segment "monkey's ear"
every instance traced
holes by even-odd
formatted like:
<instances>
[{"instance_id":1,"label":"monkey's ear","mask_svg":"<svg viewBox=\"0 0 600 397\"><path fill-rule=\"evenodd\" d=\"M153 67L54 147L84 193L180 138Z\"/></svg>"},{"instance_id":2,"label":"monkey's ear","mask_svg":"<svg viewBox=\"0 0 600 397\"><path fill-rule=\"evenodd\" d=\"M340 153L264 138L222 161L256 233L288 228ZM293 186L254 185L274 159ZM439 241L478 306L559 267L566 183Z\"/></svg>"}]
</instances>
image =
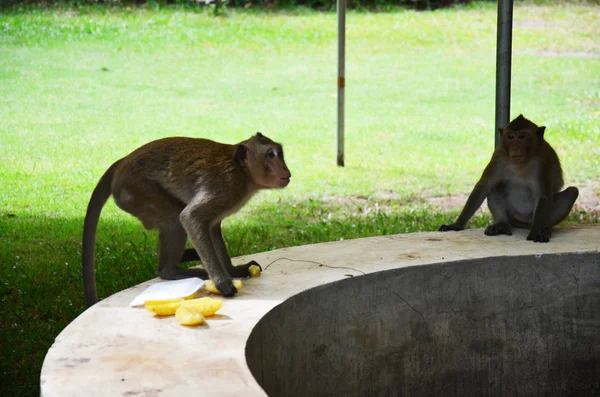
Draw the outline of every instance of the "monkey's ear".
<instances>
[{"instance_id":1,"label":"monkey's ear","mask_svg":"<svg viewBox=\"0 0 600 397\"><path fill-rule=\"evenodd\" d=\"M261 132L257 132L256 135L256 136L261 137L263 136Z\"/></svg>"},{"instance_id":2,"label":"monkey's ear","mask_svg":"<svg viewBox=\"0 0 600 397\"><path fill-rule=\"evenodd\" d=\"M522 114L518 114L520 115L514 120L520 120L524 119L524 116Z\"/></svg>"},{"instance_id":3,"label":"monkey's ear","mask_svg":"<svg viewBox=\"0 0 600 397\"><path fill-rule=\"evenodd\" d=\"M537 128L537 133L540 138L542 138L544 137L544 133L546 128L545 126L541 126Z\"/></svg>"},{"instance_id":4,"label":"monkey's ear","mask_svg":"<svg viewBox=\"0 0 600 397\"><path fill-rule=\"evenodd\" d=\"M503 128L498 127L498 133L500 136L501 138L503 134Z\"/></svg>"},{"instance_id":5,"label":"monkey's ear","mask_svg":"<svg viewBox=\"0 0 600 397\"><path fill-rule=\"evenodd\" d=\"M247 153L248 149L245 145L241 144L238 144L236 148L236 153L235 151L234 158L235 160L240 166L245 167L247 166Z\"/></svg>"}]
</instances>

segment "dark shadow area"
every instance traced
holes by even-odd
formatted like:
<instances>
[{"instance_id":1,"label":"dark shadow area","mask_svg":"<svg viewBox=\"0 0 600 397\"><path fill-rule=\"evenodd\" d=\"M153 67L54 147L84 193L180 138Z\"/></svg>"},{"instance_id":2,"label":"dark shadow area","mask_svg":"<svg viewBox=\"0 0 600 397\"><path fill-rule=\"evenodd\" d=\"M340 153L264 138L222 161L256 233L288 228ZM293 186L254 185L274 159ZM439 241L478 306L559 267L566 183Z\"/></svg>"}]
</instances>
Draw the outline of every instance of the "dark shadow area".
<instances>
[{"instance_id":1,"label":"dark shadow area","mask_svg":"<svg viewBox=\"0 0 600 397\"><path fill-rule=\"evenodd\" d=\"M246 359L253 375L269 396L286 397L303 396L462 396L600 396L600 253L572 254L500 257L412 267L371 274L324 285L291 297L268 313L253 330L246 344Z\"/></svg>"},{"instance_id":2,"label":"dark shadow area","mask_svg":"<svg viewBox=\"0 0 600 397\"><path fill-rule=\"evenodd\" d=\"M0 396L13 396L26 397L39 395L39 376L44 357L58 333L85 310L81 269L81 240L84 214L77 218L34 216L17 211L0 211L0 276L2 280L0 284L0 335L12 342L0 345ZM419 222L414 222L414 212L397 215L369 217L360 214L345 221L326 218L330 210L325 206L312 203L278 203L263 205L226 222L223 231L231 256L237 256L296 245L347 238L405 232L421 229L434 230L443 219L438 215L422 216ZM95 256L96 282L100 299L156 277L156 255L157 233L146 231L136 219L123 213L116 217L106 210L101 216L97 234ZM200 262L189 262L185 266L198 266Z\"/></svg>"},{"instance_id":3,"label":"dark shadow area","mask_svg":"<svg viewBox=\"0 0 600 397\"><path fill-rule=\"evenodd\" d=\"M44 357L57 334L85 309L81 271L81 239L83 218L68 218L37 216L0 212L0 233L2 240L0 247L0 312L0 333L6 342L0 345L0 395L25 397L39 395L39 376ZM96 277L99 296L105 297L154 277L156 265L154 254L155 240L152 233L145 232L135 220L119 220L101 219L96 249Z\"/></svg>"}]
</instances>

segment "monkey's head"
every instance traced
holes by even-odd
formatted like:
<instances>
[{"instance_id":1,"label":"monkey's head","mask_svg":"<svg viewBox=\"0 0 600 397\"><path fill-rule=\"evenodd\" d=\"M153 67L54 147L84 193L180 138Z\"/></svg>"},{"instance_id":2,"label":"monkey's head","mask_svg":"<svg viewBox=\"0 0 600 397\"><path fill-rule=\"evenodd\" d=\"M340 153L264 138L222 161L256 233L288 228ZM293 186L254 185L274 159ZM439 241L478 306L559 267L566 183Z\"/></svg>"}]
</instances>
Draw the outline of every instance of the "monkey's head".
<instances>
[{"instance_id":1,"label":"monkey's head","mask_svg":"<svg viewBox=\"0 0 600 397\"><path fill-rule=\"evenodd\" d=\"M507 154L512 162L520 164L528 161L533 153L537 152L539 146L543 140L545 126L538 127L537 125L521 115L518 116L503 128L498 129L501 136L501 147Z\"/></svg>"},{"instance_id":2,"label":"monkey's head","mask_svg":"<svg viewBox=\"0 0 600 397\"><path fill-rule=\"evenodd\" d=\"M291 173L285 163L282 146L258 132L255 136L237 145L235 156L236 162L246 169L254 182L260 189L278 189L286 187L290 183Z\"/></svg>"}]
</instances>

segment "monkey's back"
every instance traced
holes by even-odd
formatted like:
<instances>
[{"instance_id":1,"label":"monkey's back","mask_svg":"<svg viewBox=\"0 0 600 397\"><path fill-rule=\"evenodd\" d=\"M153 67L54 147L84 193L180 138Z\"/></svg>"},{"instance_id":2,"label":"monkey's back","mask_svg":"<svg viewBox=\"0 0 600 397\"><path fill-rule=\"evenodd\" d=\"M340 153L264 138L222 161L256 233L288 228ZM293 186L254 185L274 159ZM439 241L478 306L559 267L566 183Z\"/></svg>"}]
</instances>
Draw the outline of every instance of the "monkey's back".
<instances>
[{"instance_id":1,"label":"monkey's back","mask_svg":"<svg viewBox=\"0 0 600 397\"><path fill-rule=\"evenodd\" d=\"M564 181L562 167L558 155L551 145L546 141L542 139L540 151L540 158L543 168L542 172L546 172L552 184L552 192L556 193L560 191L564 185Z\"/></svg>"},{"instance_id":2,"label":"monkey's back","mask_svg":"<svg viewBox=\"0 0 600 397\"><path fill-rule=\"evenodd\" d=\"M176 137L169 137L150 142L138 148L122 159L117 170L117 175L124 174L130 179L136 179L138 184L155 183L185 203L189 202L203 186L208 186L212 189L226 188L231 189L243 189L244 172L234 160L236 145L225 144L202 138Z\"/></svg>"}]
</instances>

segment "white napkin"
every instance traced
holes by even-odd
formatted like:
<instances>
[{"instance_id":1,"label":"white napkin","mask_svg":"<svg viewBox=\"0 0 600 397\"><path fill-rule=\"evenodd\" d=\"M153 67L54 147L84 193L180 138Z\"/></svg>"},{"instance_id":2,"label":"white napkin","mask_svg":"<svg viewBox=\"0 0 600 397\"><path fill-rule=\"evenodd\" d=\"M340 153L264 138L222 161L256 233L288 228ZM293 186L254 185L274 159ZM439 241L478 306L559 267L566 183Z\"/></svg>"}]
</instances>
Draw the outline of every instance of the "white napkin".
<instances>
[{"instance_id":1,"label":"white napkin","mask_svg":"<svg viewBox=\"0 0 600 397\"><path fill-rule=\"evenodd\" d=\"M178 280L159 282L150 286L136 297L130 304L131 307L139 306L143 305L145 300L168 299L184 298L199 290L204 285L204 280L195 277Z\"/></svg>"}]
</instances>

